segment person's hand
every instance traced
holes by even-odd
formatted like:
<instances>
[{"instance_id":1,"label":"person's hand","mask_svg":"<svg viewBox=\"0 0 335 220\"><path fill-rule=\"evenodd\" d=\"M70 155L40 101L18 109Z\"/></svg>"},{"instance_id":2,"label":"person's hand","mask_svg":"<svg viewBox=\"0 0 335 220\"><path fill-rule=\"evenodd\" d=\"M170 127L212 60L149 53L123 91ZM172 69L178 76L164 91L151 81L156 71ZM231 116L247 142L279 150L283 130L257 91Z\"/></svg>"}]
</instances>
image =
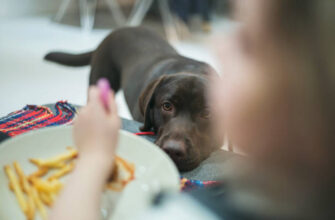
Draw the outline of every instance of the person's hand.
<instances>
[{"instance_id":1,"label":"person's hand","mask_svg":"<svg viewBox=\"0 0 335 220\"><path fill-rule=\"evenodd\" d=\"M117 114L117 110L113 93L109 92L107 96L107 101L108 105L104 106L101 99L100 92L97 87L91 87L89 91L89 100L87 106L82 108L74 122L73 134L74 140L79 152L79 157L76 163L76 167L69 177L61 193L55 203L49 217L50 220L69 219L69 220L80 219L100 219L100 210L101 196L107 180L110 175L113 168L115 152L118 140L118 132L120 125L120 120Z\"/></svg>"},{"instance_id":2,"label":"person's hand","mask_svg":"<svg viewBox=\"0 0 335 220\"><path fill-rule=\"evenodd\" d=\"M108 101L109 99L108 109L105 108L100 98L100 93L97 87L93 86L89 90L89 100L87 105L81 109L74 123L74 127L73 131L74 141L78 149L80 160L90 161L93 165L98 163L111 168L114 160L115 152L118 140L118 133L120 126L120 120L117 114L117 110L113 92L108 93Z\"/></svg>"}]
</instances>

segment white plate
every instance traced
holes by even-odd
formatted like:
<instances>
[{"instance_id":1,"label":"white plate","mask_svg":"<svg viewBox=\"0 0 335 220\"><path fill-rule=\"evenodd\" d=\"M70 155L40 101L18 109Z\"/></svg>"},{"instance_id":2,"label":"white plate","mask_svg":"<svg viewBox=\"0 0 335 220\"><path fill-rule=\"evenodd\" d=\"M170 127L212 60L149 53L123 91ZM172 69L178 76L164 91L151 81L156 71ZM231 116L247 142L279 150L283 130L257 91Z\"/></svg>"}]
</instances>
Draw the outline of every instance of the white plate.
<instances>
[{"instance_id":1,"label":"white plate","mask_svg":"<svg viewBox=\"0 0 335 220\"><path fill-rule=\"evenodd\" d=\"M111 219L134 219L149 206L153 195L162 190L167 190L177 192L179 189L179 174L174 164L169 157L153 144L128 132L120 131L119 145L117 154L129 161L135 164L135 180L130 183L119 196L119 201L115 204L111 204L113 211L111 215ZM12 219L15 220L25 219L20 209L15 196L8 188L8 180L3 168L4 165L9 164L16 160L22 165L23 169L26 174L36 171L36 167L27 161L30 158L47 158L58 154L64 152L67 146L73 146L72 137L72 126L59 126L61 127L46 128L20 135L1 144L0 147L0 220Z\"/></svg>"}]
</instances>

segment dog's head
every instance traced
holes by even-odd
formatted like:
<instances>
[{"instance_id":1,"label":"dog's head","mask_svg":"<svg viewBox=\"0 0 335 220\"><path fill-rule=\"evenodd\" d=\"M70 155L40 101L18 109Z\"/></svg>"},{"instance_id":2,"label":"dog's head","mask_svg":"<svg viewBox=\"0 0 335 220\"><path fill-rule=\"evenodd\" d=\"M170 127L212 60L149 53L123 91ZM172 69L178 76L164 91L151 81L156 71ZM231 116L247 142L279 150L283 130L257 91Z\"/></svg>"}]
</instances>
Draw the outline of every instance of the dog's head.
<instances>
[{"instance_id":1,"label":"dog's head","mask_svg":"<svg viewBox=\"0 0 335 220\"><path fill-rule=\"evenodd\" d=\"M140 129L144 131L154 130L158 136L156 142L173 160L181 171L186 171L194 168L212 152L219 147L219 143L213 135L210 117L210 111L207 100L207 89L209 81L206 76L197 74L185 73L179 73L177 74L165 75L150 83L142 93L139 100L140 110L144 117L144 126Z\"/></svg>"}]
</instances>

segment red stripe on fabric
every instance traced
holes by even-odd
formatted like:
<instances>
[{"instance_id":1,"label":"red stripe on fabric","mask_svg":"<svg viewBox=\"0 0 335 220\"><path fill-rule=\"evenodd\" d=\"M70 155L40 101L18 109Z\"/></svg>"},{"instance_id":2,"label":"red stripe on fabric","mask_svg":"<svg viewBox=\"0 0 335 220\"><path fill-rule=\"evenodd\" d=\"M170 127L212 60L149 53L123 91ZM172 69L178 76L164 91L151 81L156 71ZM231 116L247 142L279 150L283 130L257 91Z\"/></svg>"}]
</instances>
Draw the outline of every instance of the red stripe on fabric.
<instances>
[{"instance_id":1,"label":"red stripe on fabric","mask_svg":"<svg viewBox=\"0 0 335 220\"><path fill-rule=\"evenodd\" d=\"M21 133L26 132L26 131L35 129L45 127L62 119L63 112L59 106L57 104L56 106L59 112L58 111L58 115L55 115L52 113L49 114L48 117L39 117L39 119L34 122L36 124L32 126L30 125L28 125L22 128L23 132L19 132ZM45 121L42 123L37 123L41 121ZM16 135L20 134L18 133L14 134ZM27 128L29 129L26 129Z\"/></svg>"},{"instance_id":2,"label":"red stripe on fabric","mask_svg":"<svg viewBox=\"0 0 335 220\"><path fill-rule=\"evenodd\" d=\"M36 118L32 120L26 125L15 130L9 131L8 135L13 136L15 136L28 131L40 128L47 127L53 124L57 124L59 122L63 120L66 120L68 115L63 113L65 111L66 113L66 109L63 111L61 106L57 105L58 103L56 105L57 111L58 109L57 115L54 115L50 110L47 112L51 112L46 118L44 114L40 117ZM72 113L75 114L71 111L68 111L68 113ZM46 107L42 107L47 109L49 109ZM43 123L40 122L43 121Z\"/></svg>"},{"instance_id":3,"label":"red stripe on fabric","mask_svg":"<svg viewBox=\"0 0 335 220\"><path fill-rule=\"evenodd\" d=\"M2 129L6 129L11 130L16 127L10 128L8 127L11 126L18 123L18 124L22 124L23 120L25 122L27 122L27 118L33 117L42 113L44 113L44 110L42 109L37 111L29 110L28 109L27 114L23 115L20 117L14 120L12 120L1 125L0 128ZM34 118L33 118L28 121L34 120Z\"/></svg>"},{"instance_id":4,"label":"red stripe on fabric","mask_svg":"<svg viewBox=\"0 0 335 220\"><path fill-rule=\"evenodd\" d=\"M27 115L28 115L30 116L35 114L37 112L28 112L24 113L23 111L24 114L18 118L17 118L13 120L11 120L2 124L0 124L0 128L5 128L9 126L10 125L14 124L19 121L23 119L21 118L26 116ZM10 116L13 117L13 116L14 115Z\"/></svg>"},{"instance_id":5,"label":"red stripe on fabric","mask_svg":"<svg viewBox=\"0 0 335 220\"><path fill-rule=\"evenodd\" d=\"M23 110L27 113L24 113L23 111L22 116L21 116L13 120L9 121L6 123L5 124L7 129L10 125L12 125L18 123L22 123L22 121L27 121L27 118L33 117L40 114L45 113L43 114L48 114L48 113L45 109L41 108L42 109L35 110L31 109L27 110ZM30 119L28 120L32 120L34 119Z\"/></svg>"},{"instance_id":6,"label":"red stripe on fabric","mask_svg":"<svg viewBox=\"0 0 335 220\"><path fill-rule=\"evenodd\" d=\"M49 119L49 118L53 117L53 115L49 115L46 117L45 118L43 114L42 116L41 116L30 121L23 126L16 128L17 129L7 131L7 134L10 136L15 136L19 134L21 134L28 131L33 130L37 128L47 127L46 126L47 122ZM46 122L40 124L36 124L39 123L41 121L43 121L46 120Z\"/></svg>"},{"instance_id":7,"label":"red stripe on fabric","mask_svg":"<svg viewBox=\"0 0 335 220\"><path fill-rule=\"evenodd\" d=\"M137 135L155 135L155 133L153 132L138 132L133 134Z\"/></svg>"}]
</instances>

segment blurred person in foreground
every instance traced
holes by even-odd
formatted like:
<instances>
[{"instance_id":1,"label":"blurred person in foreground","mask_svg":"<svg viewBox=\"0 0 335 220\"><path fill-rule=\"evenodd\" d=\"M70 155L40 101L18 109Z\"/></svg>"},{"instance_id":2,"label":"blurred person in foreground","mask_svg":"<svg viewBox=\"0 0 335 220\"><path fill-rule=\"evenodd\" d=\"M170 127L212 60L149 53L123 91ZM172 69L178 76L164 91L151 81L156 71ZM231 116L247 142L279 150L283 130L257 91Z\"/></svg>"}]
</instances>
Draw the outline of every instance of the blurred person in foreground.
<instances>
[{"instance_id":1,"label":"blurred person in foreground","mask_svg":"<svg viewBox=\"0 0 335 220\"><path fill-rule=\"evenodd\" d=\"M231 37L220 39L221 51L220 57L224 70L223 77L218 80L215 75L211 89L213 117L217 123L218 134L227 134L232 143L245 155L228 162L224 176L224 185L216 189L182 195L173 196L145 213L143 219L330 219L334 218L335 195L335 90L335 1L331 0L235 0L235 15L242 25ZM96 87L90 90L90 101L78 116L74 126L74 137L80 153L78 164L53 209L50 219L54 220L77 219L99 219L99 204L103 186L112 168L111 158L115 153L117 133L119 127L114 100L110 94L111 112L104 111Z\"/></svg>"}]
</instances>

